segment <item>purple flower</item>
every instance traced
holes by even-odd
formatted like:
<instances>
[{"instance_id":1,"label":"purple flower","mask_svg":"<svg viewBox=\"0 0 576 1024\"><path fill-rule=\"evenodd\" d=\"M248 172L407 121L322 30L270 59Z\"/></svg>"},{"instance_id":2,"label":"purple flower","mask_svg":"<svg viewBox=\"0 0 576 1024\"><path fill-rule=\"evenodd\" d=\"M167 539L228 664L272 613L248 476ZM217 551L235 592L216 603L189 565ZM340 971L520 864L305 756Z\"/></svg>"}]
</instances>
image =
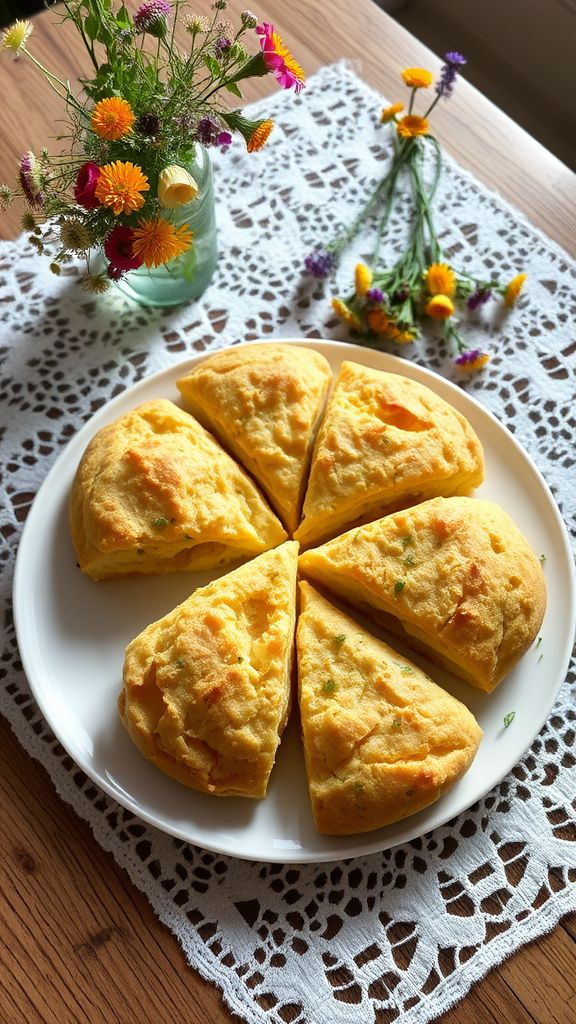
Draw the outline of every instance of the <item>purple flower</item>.
<instances>
[{"instance_id":1,"label":"purple flower","mask_svg":"<svg viewBox=\"0 0 576 1024\"><path fill-rule=\"evenodd\" d=\"M445 54L445 62L456 67L465 65L467 62L466 58L457 51L452 51Z\"/></svg>"},{"instance_id":2,"label":"purple flower","mask_svg":"<svg viewBox=\"0 0 576 1024\"><path fill-rule=\"evenodd\" d=\"M490 355L479 349L472 349L463 352L454 359L454 363L459 366L462 370L474 372L483 368L490 360Z\"/></svg>"},{"instance_id":3,"label":"purple flower","mask_svg":"<svg viewBox=\"0 0 576 1024\"><path fill-rule=\"evenodd\" d=\"M454 86L459 68L467 63L466 59L458 52L453 51L445 54L444 58L445 62L441 69L440 77L436 85L436 92L438 96L447 98L451 96Z\"/></svg>"},{"instance_id":4,"label":"purple flower","mask_svg":"<svg viewBox=\"0 0 576 1024\"><path fill-rule=\"evenodd\" d=\"M380 303L384 302L385 298L384 294L380 288L377 287L366 290L366 299L371 303Z\"/></svg>"},{"instance_id":5,"label":"purple flower","mask_svg":"<svg viewBox=\"0 0 576 1024\"><path fill-rule=\"evenodd\" d=\"M475 310L489 300L492 294L490 289L478 286L470 296L467 301L467 305L470 310Z\"/></svg>"},{"instance_id":6,"label":"purple flower","mask_svg":"<svg viewBox=\"0 0 576 1024\"><path fill-rule=\"evenodd\" d=\"M221 57L229 52L232 46L231 40L225 37L221 37L217 39L214 45L215 53L217 58L221 58Z\"/></svg>"},{"instance_id":7,"label":"purple flower","mask_svg":"<svg viewBox=\"0 0 576 1024\"><path fill-rule=\"evenodd\" d=\"M143 113L138 118L135 126L137 131L146 136L151 138L155 137L160 133L161 123L159 116L154 113Z\"/></svg>"},{"instance_id":8,"label":"purple flower","mask_svg":"<svg viewBox=\"0 0 576 1024\"><path fill-rule=\"evenodd\" d=\"M471 349L463 352L455 358L454 362L458 365L466 365L474 362L483 357L484 353L479 349Z\"/></svg>"},{"instance_id":9,"label":"purple flower","mask_svg":"<svg viewBox=\"0 0 576 1024\"><path fill-rule=\"evenodd\" d=\"M203 145L208 146L215 144L220 133L220 127L217 121L213 118L207 116L200 119L197 126L196 133L198 139Z\"/></svg>"},{"instance_id":10,"label":"purple flower","mask_svg":"<svg viewBox=\"0 0 576 1024\"><path fill-rule=\"evenodd\" d=\"M137 32L142 33L147 33L158 38L162 36L166 30L166 24L167 18L172 9L170 4L165 0L145 0L145 2L139 7L134 16L134 24Z\"/></svg>"},{"instance_id":11,"label":"purple flower","mask_svg":"<svg viewBox=\"0 0 576 1024\"><path fill-rule=\"evenodd\" d=\"M232 136L230 132L226 131L221 131L218 135L216 139L216 145L220 146L224 150L228 148L232 143Z\"/></svg>"},{"instance_id":12,"label":"purple flower","mask_svg":"<svg viewBox=\"0 0 576 1024\"><path fill-rule=\"evenodd\" d=\"M334 258L332 254L326 250L322 249L318 249L307 256L304 261L305 268L307 273L314 278L321 279L327 277L331 270L334 264Z\"/></svg>"}]
</instances>

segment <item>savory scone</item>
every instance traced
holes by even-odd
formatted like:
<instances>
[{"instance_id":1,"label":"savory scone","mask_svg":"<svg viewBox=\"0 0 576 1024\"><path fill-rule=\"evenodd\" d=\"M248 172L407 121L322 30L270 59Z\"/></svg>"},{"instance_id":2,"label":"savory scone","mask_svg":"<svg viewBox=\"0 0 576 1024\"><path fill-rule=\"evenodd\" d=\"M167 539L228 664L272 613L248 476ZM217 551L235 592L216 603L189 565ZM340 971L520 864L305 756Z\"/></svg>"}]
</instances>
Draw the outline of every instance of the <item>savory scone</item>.
<instances>
[{"instance_id":1,"label":"savory scone","mask_svg":"<svg viewBox=\"0 0 576 1024\"><path fill-rule=\"evenodd\" d=\"M307 774L314 819L318 832L334 835L354 834L376 829L409 816L436 801L469 769L483 734L469 709L434 683L421 670L334 607L306 583L300 583L301 607L297 631L297 652L300 708Z\"/></svg>"},{"instance_id":2,"label":"savory scone","mask_svg":"<svg viewBox=\"0 0 576 1024\"><path fill-rule=\"evenodd\" d=\"M399 375L344 361L315 443L308 486L304 501L302 523L293 536L307 546L320 542L351 526L363 523L437 495L468 494L482 482L484 474L483 452L479 440L467 420L455 409L424 385Z\"/></svg>"},{"instance_id":3,"label":"savory scone","mask_svg":"<svg viewBox=\"0 0 576 1024\"><path fill-rule=\"evenodd\" d=\"M292 658L295 623L297 544L289 541L196 591L192 596L160 620L147 627L127 648L124 666L124 686L118 701L119 712L130 736L143 755L168 775L188 786L213 795L263 798L290 707Z\"/></svg>"},{"instance_id":4,"label":"savory scone","mask_svg":"<svg viewBox=\"0 0 576 1024\"><path fill-rule=\"evenodd\" d=\"M546 605L546 589L541 564L521 532L506 513L493 502L464 497L436 498L353 530L300 557L301 574L317 581L363 610L392 631L402 633L408 642L477 688L490 693L532 644L540 628Z\"/></svg>"},{"instance_id":5,"label":"savory scone","mask_svg":"<svg viewBox=\"0 0 576 1024\"><path fill-rule=\"evenodd\" d=\"M187 407L240 461L259 483L290 533L298 526L313 444L331 378L331 371L327 360L315 350L288 344L265 343L221 350L176 382Z\"/></svg>"},{"instance_id":6,"label":"savory scone","mask_svg":"<svg viewBox=\"0 0 576 1024\"><path fill-rule=\"evenodd\" d=\"M147 402L99 431L90 442L80 462L72 488L70 514L72 538L80 569L96 580L131 573L161 573L206 569L250 557L275 546L287 538L285 531L249 477L194 418L167 400Z\"/></svg>"}]
</instances>

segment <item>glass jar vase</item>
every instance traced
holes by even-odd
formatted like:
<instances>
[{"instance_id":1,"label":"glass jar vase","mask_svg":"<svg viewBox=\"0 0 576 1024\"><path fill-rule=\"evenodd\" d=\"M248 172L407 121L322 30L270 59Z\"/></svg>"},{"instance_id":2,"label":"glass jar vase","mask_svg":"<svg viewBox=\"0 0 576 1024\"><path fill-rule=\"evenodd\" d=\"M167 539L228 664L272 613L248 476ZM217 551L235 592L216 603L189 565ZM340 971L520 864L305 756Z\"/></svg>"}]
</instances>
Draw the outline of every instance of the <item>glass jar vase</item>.
<instances>
[{"instance_id":1,"label":"glass jar vase","mask_svg":"<svg viewBox=\"0 0 576 1024\"><path fill-rule=\"evenodd\" d=\"M184 167L196 181L199 190L197 198L189 203L164 212L166 219L176 226L187 224L192 231L193 239L191 248L181 256L162 266L149 268L143 266L124 275L116 284L122 292L143 305L155 307L169 307L195 300L201 296L210 282L217 263L217 239L212 168L209 154L204 146L197 144L185 157L173 161Z\"/></svg>"}]
</instances>

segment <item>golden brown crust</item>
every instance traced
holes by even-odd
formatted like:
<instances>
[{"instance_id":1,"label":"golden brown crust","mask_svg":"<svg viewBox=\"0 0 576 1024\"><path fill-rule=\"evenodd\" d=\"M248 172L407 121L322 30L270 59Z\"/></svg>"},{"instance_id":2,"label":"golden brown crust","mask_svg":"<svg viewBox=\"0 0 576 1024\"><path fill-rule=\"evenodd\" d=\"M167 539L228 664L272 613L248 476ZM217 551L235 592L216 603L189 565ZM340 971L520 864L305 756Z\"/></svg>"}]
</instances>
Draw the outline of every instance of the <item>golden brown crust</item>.
<instances>
[{"instance_id":1,"label":"golden brown crust","mask_svg":"<svg viewBox=\"0 0 576 1024\"><path fill-rule=\"evenodd\" d=\"M176 382L187 407L240 461L260 484L288 530L292 533L299 523L302 499L316 430L323 409L331 375L328 361L315 350L293 345L269 343L230 348L217 352Z\"/></svg>"},{"instance_id":2,"label":"golden brown crust","mask_svg":"<svg viewBox=\"0 0 576 1024\"><path fill-rule=\"evenodd\" d=\"M301 609L297 631L299 694L305 755L311 802L316 826L323 834L342 835L370 831L409 816L436 801L469 769L483 734L471 713L458 701L430 680L421 670L330 604L306 583L300 583Z\"/></svg>"},{"instance_id":3,"label":"golden brown crust","mask_svg":"<svg viewBox=\"0 0 576 1024\"><path fill-rule=\"evenodd\" d=\"M498 684L530 646L540 627L546 606L546 590L541 565L527 541L506 513L492 502L463 497L433 499L347 533L317 549L304 553L300 559L300 572L362 607L388 627L400 624L409 642L420 648L475 687L490 692Z\"/></svg>"},{"instance_id":4,"label":"golden brown crust","mask_svg":"<svg viewBox=\"0 0 576 1024\"><path fill-rule=\"evenodd\" d=\"M131 573L162 573L210 568L257 554L282 542L287 535L248 476L194 418L169 401L159 400L144 404L99 431L89 443L77 471L71 494L70 519L72 538L81 570L96 579Z\"/></svg>"},{"instance_id":5,"label":"golden brown crust","mask_svg":"<svg viewBox=\"0 0 576 1024\"><path fill-rule=\"evenodd\" d=\"M356 524L366 522L433 496L469 493L482 482L484 473L483 452L478 438L465 418L456 410L427 387L407 378L345 361L342 366L315 444L309 481L304 502L302 523L294 535L302 544L314 544Z\"/></svg>"},{"instance_id":6,"label":"golden brown crust","mask_svg":"<svg viewBox=\"0 0 576 1024\"><path fill-rule=\"evenodd\" d=\"M146 628L127 648L124 667L124 686L118 701L119 712L130 736L143 755L172 778L195 789L218 796L232 795L264 798L281 735L287 721L290 704L298 545L289 541L201 589L165 617Z\"/></svg>"}]
</instances>

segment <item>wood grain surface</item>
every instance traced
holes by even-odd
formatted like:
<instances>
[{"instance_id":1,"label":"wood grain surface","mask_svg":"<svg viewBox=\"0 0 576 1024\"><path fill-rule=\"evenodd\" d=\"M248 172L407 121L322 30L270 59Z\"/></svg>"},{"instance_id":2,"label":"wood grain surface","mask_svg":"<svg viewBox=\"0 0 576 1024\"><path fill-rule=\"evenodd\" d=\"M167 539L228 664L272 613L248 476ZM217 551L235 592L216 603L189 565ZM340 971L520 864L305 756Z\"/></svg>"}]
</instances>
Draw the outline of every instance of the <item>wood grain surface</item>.
<instances>
[{"instance_id":1,"label":"wood grain surface","mask_svg":"<svg viewBox=\"0 0 576 1024\"><path fill-rule=\"evenodd\" d=\"M0 721L0 760L2 811L0 842L2 916L0 1024L174 1024L227 1024L234 1019L222 1002L218 991L190 969L175 938L159 923L147 901L93 837L88 826L60 801L44 769L21 750L4 719ZM576 176L464 81L460 82L451 102L439 105L433 121L440 139L460 163L518 207L537 226L573 254L576 248ZM401 94L397 69L418 64L437 72L440 61L368 0L327 0L320 4L269 0L259 16L274 22L308 73L341 57L353 61L362 77L392 101ZM573 1024L576 1019L576 923L567 918L550 934L520 951L475 986L465 999L442 1018L449 1024ZM25 60L14 61L4 54L0 62L0 181L11 181L22 151L51 145L62 110L60 103ZM88 66L70 26L60 24L52 11L34 18L33 53L73 82ZM0 215L0 238L14 238L20 229L18 212ZM259 79L245 87L247 102L274 91L272 79ZM227 7L234 21L245 3L234 0ZM197 0L196 10L208 10L206 0Z\"/></svg>"}]
</instances>

